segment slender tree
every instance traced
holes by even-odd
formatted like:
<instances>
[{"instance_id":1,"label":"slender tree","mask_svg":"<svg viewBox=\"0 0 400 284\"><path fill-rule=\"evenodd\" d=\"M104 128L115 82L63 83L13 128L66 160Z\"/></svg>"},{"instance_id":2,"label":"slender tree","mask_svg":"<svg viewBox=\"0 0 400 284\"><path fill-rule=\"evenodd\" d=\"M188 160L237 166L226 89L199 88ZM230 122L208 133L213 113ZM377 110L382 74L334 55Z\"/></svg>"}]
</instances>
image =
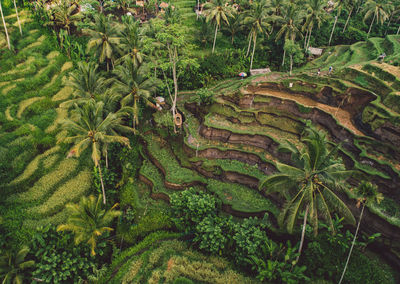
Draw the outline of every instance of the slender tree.
<instances>
[{"instance_id":1,"label":"slender tree","mask_svg":"<svg viewBox=\"0 0 400 284\"><path fill-rule=\"evenodd\" d=\"M346 7L348 11L348 16L346 20L345 25L342 31L344 33L347 27L351 16L357 3L360 0L347 0L345 4Z\"/></svg>"},{"instance_id":2,"label":"slender tree","mask_svg":"<svg viewBox=\"0 0 400 284\"><path fill-rule=\"evenodd\" d=\"M335 6L337 10L337 15L335 17L334 23L332 29L329 40L328 45L330 46L333 35L337 22L337 21L340 16L342 9L345 4L347 0L338 0L335 5Z\"/></svg>"},{"instance_id":3,"label":"slender tree","mask_svg":"<svg viewBox=\"0 0 400 284\"><path fill-rule=\"evenodd\" d=\"M242 14L234 14L232 18L231 18L229 22L224 28L224 30L230 34L231 38L231 44L234 44L234 39L237 33L243 29L243 19Z\"/></svg>"},{"instance_id":4,"label":"slender tree","mask_svg":"<svg viewBox=\"0 0 400 284\"><path fill-rule=\"evenodd\" d=\"M117 203L108 210L104 209L101 203L102 196L100 194L97 198L92 195L88 197L82 197L79 204L67 204L66 208L71 212L66 223L58 226L56 231L72 231L75 235L74 239L76 244L84 242L88 243L91 248L91 255L96 255L95 249L99 238L105 233L115 230L108 225L117 217L121 215L121 211L115 209L118 205Z\"/></svg>"},{"instance_id":5,"label":"slender tree","mask_svg":"<svg viewBox=\"0 0 400 284\"><path fill-rule=\"evenodd\" d=\"M368 0L365 5L364 10L365 14L364 18L364 22L372 16L372 21L371 21L367 36L368 39L371 31L373 25L375 21L380 24L382 25L389 17L391 11L393 7L387 0Z\"/></svg>"},{"instance_id":6,"label":"slender tree","mask_svg":"<svg viewBox=\"0 0 400 284\"><path fill-rule=\"evenodd\" d=\"M16 2L17 1L13 0L14 5L16 13L17 20L20 32L21 36L22 34L22 30L20 21L17 7Z\"/></svg>"},{"instance_id":7,"label":"slender tree","mask_svg":"<svg viewBox=\"0 0 400 284\"><path fill-rule=\"evenodd\" d=\"M383 199L383 195L380 193L378 193L377 186L369 182L362 181L358 188L357 187L356 192L360 197L357 202L357 207L358 209L362 203L362 207L357 226L355 234L353 238L352 244L346 261L345 266L338 284L341 284L347 269L350 258L356 241L363 215L366 204L367 205L375 202L379 204Z\"/></svg>"},{"instance_id":8,"label":"slender tree","mask_svg":"<svg viewBox=\"0 0 400 284\"><path fill-rule=\"evenodd\" d=\"M260 32L260 34L264 34L268 36L268 32L270 29L270 18L266 12L265 5L265 1L261 1L257 2L254 2L250 11L246 15L243 21L245 25L250 26L249 41L249 46L246 57L248 55L251 41L253 41L253 48L250 65L250 69L252 69L254 56L257 40L257 36Z\"/></svg>"},{"instance_id":9,"label":"slender tree","mask_svg":"<svg viewBox=\"0 0 400 284\"><path fill-rule=\"evenodd\" d=\"M303 31L306 30L307 32L304 45L305 49L308 49L313 29L315 25L316 25L318 29L320 28L321 24L327 20L328 16L328 15L324 9L326 4L325 0L309 0L306 5L307 10L307 14L305 18L305 22L303 26Z\"/></svg>"},{"instance_id":10,"label":"slender tree","mask_svg":"<svg viewBox=\"0 0 400 284\"><path fill-rule=\"evenodd\" d=\"M89 29L85 29L84 32L89 34L90 38L87 47L87 51L94 50L95 54L99 58L99 62L102 63L106 60L107 68L108 72L110 63L114 68L114 63L116 56L119 50L120 37L118 35L119 27L121 26L115 24L111 19L103 14L97 14L94 16L95 22L91 24Z\"/></svg>"},{"instance_id":11,"label":"slender tree","mask_svg":"<svg viewBox=\"0 0 400 284\"><path fill-rule=\"evenodd\" d=\"M116 113L109 113L106 115L104 108L104 102L96 102L93 100L89 100L86 104L80 107L75 104L75 111L73 117L64 121L64 127L69 131L67 137L61 139L57 142L74 143L73 147L69 152L68 156L78 155L91 146L92 148L92 159L95 165L99 169L99 173L103 195L103 201L106 205L106 199L103 179L100 162L102 154L107 157L107 148L109 143L119 143L125 146L130 147L129 139L118 134L118 132L133 132L132 128L123 125L123 121L127 114L126 109L123 109Z\"/></svg>"},{"instance_id":12,"label":"slender tree","mask_svg":"<svg viewBox=\"0 0 400 284\"><path fill-rule=\"evenodd\" d=\"M324 133L313 128L306 129L307 135L302 139L304 146L299 148L288 141L287 145L281 147L281 150L290 153L293 165L284 164L277 162L277 168L279 173L266 177L260 184L260 189L266 189L266 193L278 192L287 197L288 201L285 205L278 219L279 224L287 229L291 234L300 214L304 212L303 222L299 252L300 256L303 247L306 223L310 222L316 236L318 228L318 218L322 217L327 220L329 225L333 233L334 229L331 215L332 211L336 211L346 219L350 224L355 224L354 218L350 211L340 198L335 194L334 190L343 186L346 179L351 175L352 171L347 171L341 161L335 158L338 146L329 149L327 139Z\"/></svg>"},{"instance_id":13,"label":"slender tree","mask_svg":"<svg viewBox=\"0 0 400 284\"><path fill-rule=\"evenodd\" d=\"M294 41L298 35L301 39L303 37L299 27L302 22L304 18L304 11L300 9L300 7L292 3L288 3L288 4L284 6L282 11L282 15L276 19L281 27L276 35L275 41L277 42L279 39L283 38L284 44L287 39ZM283 54L282 66L284 66L285 58L285 49L283 49L284 53Z\"/></svg>"},{"instance_id":14,"label":"slender tree","mask_svg":"<svg viewBox=\"0 0 400 284\"><path fill-rule=\"evenodd\" d=\"M214 0L210 2L207 2L204 6L204 11L207 16L206 17L206 21L208 22L212 21L215 25L215 29L213 45L212 53L214 53L217 34L220 27L223 22L224 22L229 25L229 22L228 17L232 17L233 15L233 10L231 6L225 6L225 1L223 0Z\"/></svg>"},{"instance_id":15,"label":"slender tree","mask_svg":"<svg viewBox=\"0 0 400 284\"><path fill-rule=\"evenodd\" d=\"M11 51L11 49L10 41L7 28L5 20L2 9L1 0L0 1L0 13L1 15L4 28L7 41L8 47Z\"/></svg>"}]
</instances>

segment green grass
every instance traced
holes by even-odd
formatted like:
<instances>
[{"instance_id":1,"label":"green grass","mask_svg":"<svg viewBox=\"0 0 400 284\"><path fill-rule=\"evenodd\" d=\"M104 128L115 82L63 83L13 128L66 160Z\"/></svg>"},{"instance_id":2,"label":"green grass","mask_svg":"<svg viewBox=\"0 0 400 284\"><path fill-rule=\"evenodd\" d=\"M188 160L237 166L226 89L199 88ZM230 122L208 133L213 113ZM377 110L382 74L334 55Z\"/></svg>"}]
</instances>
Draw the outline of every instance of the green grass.
<instances>
[{"instance_id":1,"label":"green grass","mask_svg":"<svg viewBox=\"0 0 400 284\"><path fill-rule=\"evenodd\" d=\"M149 160L144 160L141 168L140 169L139 174L145 177L153 183L152 193L161 193L165 194L169 196L174 193L174 191L166 188L164 184L163 177L158 168L152 164Z\"/></svg>"},{"instance_id":2,"label":"green grass","mask_svg":"<svg viewBox=\"0 0 400 284\"><path fill-rule=\"evenodd\" d=\"M259 180L266 176L265 175L257 166L253 166L239 161L238 160L224 159L204 159L202 166L205 169L211 169L214 167L218 167L222 169L224 171L235 172L252 177L253 177Z\"/></svg>"}]
</instances>

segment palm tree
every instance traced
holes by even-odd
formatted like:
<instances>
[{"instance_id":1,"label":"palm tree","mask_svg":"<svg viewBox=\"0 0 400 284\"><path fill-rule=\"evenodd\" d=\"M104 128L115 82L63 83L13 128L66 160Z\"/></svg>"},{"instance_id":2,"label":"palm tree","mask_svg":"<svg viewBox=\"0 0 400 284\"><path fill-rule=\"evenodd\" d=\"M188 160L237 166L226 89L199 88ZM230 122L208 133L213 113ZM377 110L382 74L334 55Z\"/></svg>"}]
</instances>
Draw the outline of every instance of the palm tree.
<instances>
[{"instance_id":1,"label":"palm tree","mask_svg":"<svg viewBox=\"0 0 400 284\"><path fill-rule=\"evenodd\" d=\"M75 235L74 239L76 244L83 242L87 242L90 246L92 256L96 255L95 249L99 237L100 237L106 232L113 231L113 228L109 227L109 226L113 219L121 215L121 211L115 209L118 205L117 203L108 210L104 209L101 203L101 195L98 196L97 201L95 196L92 195L88 197L82 197L78 205L70 203L66 205L67 210L69 210L71 214L68 218L67 223L58 226L56 231L72 231Z\"/></svg>"},{"instance_id":2,"label":"palm tree","mask_svg":"<svg viewBox=\"0 0 400 284\"><path fill-rule=\"evenodd\" d=\"M231 42L233 45L235 36L243 27L243 21L242 14L234 14L232 18L230 19L229 23L225 26L224 30L227 32L231 35ZM207 34L207 38L208 36L208 30L206 30Z\"/></svg>"},{"instance_id":3,"label":"palm tree","mask_svg":"<svg viewBox=\"0 0 400 284\"><path fill-rule=\"evenodd\" d=\"M61 1L54 9L53 19L55 25L67 30L68 35L70 35L71 31L71 27L73 27L77 21L81 20L81 14L76 12L78 8L77 4L73 3L69 1Z\"/></svg>"},{"instance_id":4,"label":"palm tree","mask_svg":"<svg viewBox=\"0 0 400 284\"><path fill-rule=\"evenodd\" d=\"M302 38L302 34L299 28L299 26L303 20L304 16L303 11L299 9L299 7L292 3L290 3L283 7L282 14L283 16L278 17L277 20L281 27L276 36L276 43L280 38L284 37L284 43L287 39L295 41L297 34ZM285 49L284 51L282 65L284 65L285 57Z\"/></svg>"},{"instance_id":5,"label":"palm tree","mask_svg":"<svg viewBox=\"0 0 400 284\"><path fill-rule=\"evenodd\" d=\"M346 21L345 25L342 32L344 33L348 25L348 23L352 14L353 11L356 6L356 5L359 0L347 0L345 4L347 8L348 10L349 8L349 13L347 18Z\"/></svg>"},{"instance_id":6,"label":"palm tree","mask_svg":"<svg viewBox=\"0 0 400 284\"><path fill-rule=\"evenodd\" d=\"M354 237L352 243L346 262L345 266L340 279L339 284L341 284L342 281L344 277L351 255L352 251L354 247L363 215L364 210L366 205L369 204L376 202L379 204L383 199L383 195L380 193L378 193L377 186L372 184L372 183L364 181L363 180L356 190L356 193L362 198L358 198L357 207L358 209L362 203L362 207L359 219Z\"/></svg>"},{"instance_id":7,"label":"palm tree","mask_svg":"<svg viewBox=\"0 0 400 284\"><path fill-rule=\"evenodd\" d=\"M33 260L25 260L25 258L29 252L30 249L26 246L23 246L16 254L12 252L8 251L0 257L0 278L3 284L15 283L20 284L24 283L25 277L24 272L25 274L26 269L33 267L35 263Z\"/></svg>"},{"instance_id":8,"label":"palm tree","mask_svg":"<svg viewBox=\"0 0 400 284\"><path fill-rule=\"evenodd\" d=\"M1 0L0 1L0 12L2 19L4 28L7 41L8 47L11 51L11 49L10 41L7 28L4 17L2 9Z\"/></svg>"},{"instance_id":9,"label":"palm tree","mask_svg":"<svg viewBox=\"0 0 400 284\"><path fill-rule=\"evenodd\" d=\"M392 9L392 5L385 0L368 0L365 5L364 9L365 13L364 20L365 21L368 19L373 15L372 21L371 21L367 36L367 38L368 38L372 28L372 26L376 19L376 22L381 24L381 25L389 18L390 12Z\"/></svg>"},{"instance_id":10,"label":"palm tree","mask_svg":"<svg viewBox=\"0 0 400 284\"><path fill-rule=\"evenodd\" d=\"M305 230L307 221L313 227L315 236L317 234L319 217L326 218L333 232L334 230L331 215L331 211L337 211L351 224L355 223L354 218L350 211L340 198L332 190L342 187L346 178L350 176L352 172L346 170L341 160L335 158L338 146L328 150L328 144L326 136L323 132L312 128L306 128L307 135L302 140L304 146L300 148L288 141L287 145L281 147L282 150L291 154L293 166L277 162L276 166L279 173L266 177L260 184L260 189L266 189L266 193L279 192L285 196L288 200L283 209L278 219L279 224L287 229L289 233L292 233L296 221L302 212L304 212L303 223L299 253L300 256L304 240Z\"/></svg>"},{"instance_id":11,"label":"palm tree","mask_svg":"<svg viewBox=\"0 0 400 284\"><path fill-rule=\"evenodd\" d=\"M251 27L249 35L249 44L246 56L248 55L250 47L251 40L253 40L253 49L251 58L250 69L251 70L253 65L253 61L258 33L264 34L268 35L268 31L270 28L269 22L270 20L268 15L266 14L265 1L253 2L252 8L247 14L244 19L244 24Z\"/></svg>"},{"instance_id":12,"label":"palm tree","mask_svg":"<svg viewBox=\"0 0 400 284\"><path fill-rule=\"evenodd\" d=\"M225 1L223 0L214 0L210 2L209 2L204 5L204 10L206 15L206 21L210 23L210 21L215 23L215 31L213 45L212 53L214 53L216 40L218 29L221 25L221 20L227 24L229 24L228 17L232 17L233 15L233 11L231 7L229 6L225 6Z\"/></svg>"},{"instance_id":13,"label":"palm tree","mask_svg":"<svg viewBox=\"0 0 400 284\"><path fill-rule=\"evenodd\" d=\"M281 16L282 14L282 10L287 1L288 0L267 0L266 3L266 7L269 7L269 10L272 11L272 15L277 16Z\"/></svg>"},{"instance_id":14,"label":"palm tree","mask_svg":"<svg viewBox=\"0 0 400 284\"><path fill-rule=\"evenodd\" d=\"M75 112L73 117L64 121L64 126L69 132L68 136L58 141L58 143L62 142L69 143L74 143L73 147L69 152L68 156L78 155L91 146L92 148L92 159L96 167L98 167L103 195L103 201L106 205L106 198L100 162L102 154L105 156L107 162L107 151L109 143L119 143L124 145L130 147L129 139L118 134L118 132L133 132L132 128L123 125L123 119L127 114L126 109L122 109L116 113L110 113L106 114L104 107L104 101L96 102L93 100L89 100L81 107L75 104Z\"/></svg>"},{"instance_id":15,"label":"palm tree","mask_svg":"<svg viewBox=\"0 0 400 284\"><path fill-rule=\"evenodd\" d=\"M19 17L18 13L17 4L16 6L16 1L14 0L13 1L16 13L17 20L19 27L20 33L22 36L22 30Z\"/></svg>"},{"instance_id":16,"label":"palm tree","mask_svg":"<svg viewBox=\"0 0 400 284\"><path fill-rule=\"evenodd\" d=\"M346 2L346 0L339 0L336 2L337 14L335 17L335 20L332 29L329 41L328 46L330 46L333 35L337 22L338 19L340 15L342 9Z\"/></svg>"},{"instance_id":17,"label":"palm tree","mask_svg":"<svg viewBox=\"0 0 400 284\"><path fill-rule=\"evenodd\" d=\"M94 49L96 56L98 56L100 64L106 61L107 67L107 71L109 71L109 64L111 63L112 67L114 67L115 55L118 52L119 48L120 39L118 35L118 28L109 17L104 16L104 14L97 14L94 16L95 22L91 24L90 29L83 30L90 35L90 39L87 46L88 51Z\"/></svg>"},{"instance_id":18,"label":"palm tree","mask_svg":"<svg viewBox=\"0 0 400 284\"><path fill-rule=\"evenodd\" d=\"M113 72L117 78L113 87L114 92L122 94L124 97L121 101L121 105L124 106L133 105L133 128L134 130L139 123L139 101L142 101L148 105L154 107L150 100L151 95L155 92L158 84L158 80L151 78L152 79L147 78L148 70L145 66L136 67L132 60L126 60L123 65L119 65L115 68Z\"/></svg>"},{"instance_id":19,"label":"palm tree","mask_svg":"<svg viewBox=\"0 0 400 284\"><path fill-rule=\"evenodd\" d=\"M80 98L85 99L95 99L96 96L102 94L104 90L107 86L109 81L106 80L98 71L98 65L93 62L87 63L83 61L77 63L78 67L75 71L71 73L70 77L67 83L67 85L72 87L74 90L74 95Z\"/></svg>"},{"instance_id":20,"label":"palm tree","mask_svg":"<svg viewBox=\"0 0 400 284\"><path fill-rule=\"evenodd\" d=\"M321 24L322 23L327 19L328 15L324 9L326 4L324 0L309 0L306 5L307 9L307 13L303 27L303 30L306 30L307 32L305 39L305 41L304 46L306 50L308 49L312 32L314 25L316 25L318 29L320 28ZM307 40L308 37L308 42Z\"/></svg>"},{"instance_id":21,"label":"palm tree","mask_svg":"<svg viewBox=\"0 0 400 284\"><path fill-rule=\"evenodd\" d=\"M140 51L142 46L141 42L141 38L139 22L135 20L133 16L122 16L123 25L124 29L120 33L120 46L121 58L116 61L117 65L118 64L127 60L127 59L131 59L135 66L141 65L143 61L144 54Z\"/></svg>"}]
</instances>

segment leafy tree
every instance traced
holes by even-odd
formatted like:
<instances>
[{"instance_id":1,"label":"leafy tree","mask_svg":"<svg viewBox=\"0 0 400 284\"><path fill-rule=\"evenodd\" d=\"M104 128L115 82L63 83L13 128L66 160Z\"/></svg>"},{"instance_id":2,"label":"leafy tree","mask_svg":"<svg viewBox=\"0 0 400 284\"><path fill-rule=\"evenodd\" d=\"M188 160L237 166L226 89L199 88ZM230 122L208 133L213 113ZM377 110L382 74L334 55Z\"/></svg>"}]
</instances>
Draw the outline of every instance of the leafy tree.
<instances>
[{"instance_id":1,"label":"leafy tree","mask_svg":"<svg viewBox=\"0 0 400 284\"><path fill-rule=\"evenodd\" d=\"M71 73L70 78L66 84L74 89L74 95L80 98L87 99L94 99L104 91L108 84L107 80L98 72L98 65L93 62L87 63L83 61L77 63L78 67L75 71Z\"/></svg>"},{"instance_id":2,"label":"leafy tree","mask_svg":"<svg viewBox=\"0 0 400 284\"><path fill-rule=\"evenodd\" d=\"M119 93L123 95L123 99L121 101L121 105L124 106L133 105L133 129L136 129L136 126L139 125L139 102L142 101L151 106L155 107L150 100L151 94L155 93L158 81L154 79L149 79L147 76L149 70L144 66L139 66L135 65L134 60L127 59L122 65L118 65L113 72L117 78L113 87L113 92Z\"/></svg>"},{"instance_id":3,"label":"leafy tree","mask_svg":"<svg viewBox=\"0 0 400 284\"><path fill-rule=\"evenodd\" d=\"M113 228L109 227L110 223L117 217L121 215L121 212L115 209L118 205L117 203L108 210L104 209L101 203L101 195L98 196L97 201L95 196L92 195L88 197L82 197L79 204L67 204L66 207L72 214L68 217L67 223L58 226L56 231L72 231L75 235L75 243L78 244L82 242L86 242L90 245L92 256L96 255L95 249L99 238L105 233L108 232L113 231Z\"/></svg>"},{"instance_id":4,"label":"leafy tree","mask_svg":"<svg viewBox=\"0 0 400 284\"><path fill-rule=\"evenodd\" d=\"M107 17L103 14L97 14L94 18L95 22L90 24L90 28L83 31L88 33L90 37L89 41L87 45L87 51L94 50L95 55L99 58L99 62L102 63L106 60L107 68L108 72L110 62L113 68L116 54L119 50L120 37L118 35L119 30L117 25L112 21L110 17Z\"/></svg>"},{"instance_id":5,"label":"leafy tree","mask_svg":"<svg viewBox=\"0 0 400 284\"><path fill-rule=\"evenodd\" d=\"M305 18L305 22L303 26L303 30L306 30L307 32L305 39L304 46L306 50L308 49L311 37L312 31L315 25L316 25L318 29L319 29L322 23L327 20L328 15L324 9L326 4L324 0L309 0L306 5L307 9L307 14ZM308 37L308 42L307 40Z\"/></svg>"},{"instance_id":6,"label":"leafy tree","mask_svg":"<svg viewBox=\"0 0 400 284\"><path fill-rule=\"evenodd\" d=\"M362 181L358 188L356 189L357 195L361 196L358 200L357 207L358 209L362 203L362 208L359 219L354 237L352 243L346 262L345 266L342 273L341 277L339 281L339 284L341 283L343 279L348 266L352 251L356 242L357 237L359 229L363 215L365 207L368 204L376 202L379 204L383 199L383 195L380 193L378 193L377 186L372 184L372 183L364 181Z\"/></svg>"},{"instance_id":7,"label":"leafy tree","mask_svg":"<svg viewBox=\"0 0 400 284\"><path fill-rule=\"evenodd\" d=\"M71 27L75 26L75 23L81 19L81 14L76 11L78 9L77 5L73 2L66 0L67 1L62 1L55 6L52 19L54 21L54 25L62 28L66 30L69 36L71 33Z\"/></svg>"},{"instance_id":8,"label":"leafy tree","mask_svg":"<svg viewBox=\"0 0 400 284\"><path fill-rule=\"evenodd\" d=\"M283 7L282 16L278 17L277 20L281 27L276 35L276 43L279 39L283 38L284 42L288 39L295 41L296 37L298 36L302 37L301 30L300 32L299 26L303 20L304 14L302 10L299 10L299 7L292 3L290 3ZM282 66L284 66L286 51L284 50L283 58L282 62Z\"/></svg>"},{"instance_id":9,"label":"leafy tree","mask_svg":"<svg viewBox=\"0 0 400 284\"><path fill-rule=\"evenodd\" d=\"M368 38L375 20L382 25L389 17L390 12L393 8L390 2L388 2L385 0L368 0L365 5L364 10L365 13L364 20L365 21L370 18L373 15L368 32L367 37Z\"/></svg>"},{"instance_id":10,"label":"leafy tree","mask_svg":"<svg viewBox=\"0 0 400 284\"><path fill-rule=\"evenodd\" d=\"M251 27L249 35L249 43L246 57L249 53L251 40L253 40L253 48L250 65L250 69L252 69L254 56L256 45L257 37L258 33L264 34L268 36L268 32L270 29L269 20L270 22L270 18L267 13L266 15L265 4L264 0L259 2L254 2L250 11L246 15L244 19L244 24Z\"/></svg>"},{"instance_id":11,"label":"leafy tree","mask_svg":"<svg viewBox=\"0 0 400 284\"><path fill-rule=\"evenodd\" d=\"M3 23L4 28L7 41L8 47L11 51L10 39L9 38L7 27L5 22L5 18L4 18L1 2L0 0L0 11Z\"/></svg>"},{"instance_id":12,"label":"leafy tree","mask_svg":"<svg viewBox=\"0 0 400 284\"><path fill-rule=\"evenodd\" d=\"M228 17L232 17L233 15L233 11L231 6L225 6L225 1L223 0L212 0L211 2L207 2L204 6L204 10L206 15L206 21L209 22L214 22L215 26L215 31L213 45L212 53L214 53L216 40L218 29L219 28L220 28L222 21L229 25L229 22Z\"/></svg>"},{"instance_id":13,"label":"leafy tree","mask_svg":"<svg viewBox=\"0 0 400 284\"><path fill-rule=\"evenodd\" d=\"M7 251L2 255L0 257L0 278L3 284L7 284L12 283L21 284L25 282L26 276L26 270L34 266L35 262L32 260L25 260L26 257L30 249L26 246L21 247L16 253L11 251Z\"/></svg>"},{"instance_id":14,"label":"leafy tree","mask_svg":"<svg viewBox=\"0 0 400 284\"><path fill-rule=\"evenodd\" d=\"M129 139L123 136L117 134L118 131L130 132L134 129L123 125L123 119L127 114L125 110L123 109L116 113L109 113L105 116L104 102L96 102L91 100L81 107L75 106L75 112L73 117L64 121L64 126L69 132L67 136L57 142L74 143L73 147L68 154L70 157L74 155L79 156L81 152L92 146L92 159L96 167L98 167L100 176L103 194L103 202L106 203L105 192L100 162L102 153L104 154L107 160L107 149L109 143L120 143L130 148Z\"/></svg>"},{"instance_id":15,"label":"leafy tree","mask_svg":"<svg viewBox=\"0 0 400 284\"><path fill-rule=\"evenodd\" d=\"M298 61L301 57L301 60L304 56L304 55L299 45L294 42L295 41L290 40L286 40L284 47L285 52L289 55L290 59L290 69L289 73L291 77L292 73L293 65L293 57L296 57L296 61Z\"/></svg>"},{"instance_id":16,"label":"leafy tree","mask_svg":"<svg viewBox=\"0 0 400 284\"><path fill-rule=\"evenodd\" d=\"M303 244L306 225L308 220L314 229L314 234L317 235L318 225L318 218L322 217L328 221L329 226L333 229L333 224L331 216L331 211L337 211L350 223L354 225L355 221L351 212L341 199L334 193L333 189L342 187L346 179L351 175L351 171L346 170L342 162L334 157L339 147L337 146L329 150L326 134L313 128L306 128L307 135L301 139L305 146L298 148L292 143L288 141L286 145L281 147L280 149L291 154L291 157L293 165L288 165L277 162L277 168L279 173L266 177L260 184L260 189L266 188L266 193L279 192L287 197L288 201L285 205L278 219L279 224L286 227L289 233L292 233L297 220L301 213L304 212L303 222L303 226L299 251L300 256Z\"/></svg>"}]
</instances>

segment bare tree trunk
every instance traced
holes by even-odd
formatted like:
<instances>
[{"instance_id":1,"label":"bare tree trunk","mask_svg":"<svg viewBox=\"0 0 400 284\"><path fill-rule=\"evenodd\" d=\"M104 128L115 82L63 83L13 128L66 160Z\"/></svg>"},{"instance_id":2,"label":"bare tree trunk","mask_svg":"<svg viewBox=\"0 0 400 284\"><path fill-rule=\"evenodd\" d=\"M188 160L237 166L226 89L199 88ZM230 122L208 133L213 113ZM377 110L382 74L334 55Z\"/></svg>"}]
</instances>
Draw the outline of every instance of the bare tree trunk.
<instances>
[{"instance_id":1,"label":"bare tree trunk","mask_svg":"<svg viewBox=\"0 0 400 284\"><path fill-rule=\"evenodd\" d=\"M22 30L19 18L18 11L16 4L16 1L14 0L13 3L14 1L14 6L16 11L16 15L19 27L20 33L22 36Z\"/></svg>"},{"instance_id":2,"label":"bare tree trunk","mask_svg":"<svg viewBox=\"0 0 400 284\"><path fill-rule=\"evenodd\" d=\"M307 40L309 32L309 30L307 27L307 31L304 42L304 49L306 49Z\"/></svg>"},{"instance_id":3,"label":"bare tree trunk","mask_svg":"<svg viewBox=\"0 0 400 284\"><path fill-rule=\"evenodd\" d=\"M106 199L105 190L104 186L102 173L100 163L98 163L99 175L101 183L102 190L103 196L103 203L106 204Z\"/></svg>"},{"instance_id":4,"label":"bare tree trunk","mask_svg":"<svg viewBox=\"0 0 400 284\"><path fill-rule=\"evenodd\" d=\"M306 45L306 50L308 50L310 42L312 31L313 27L311 25L310 32L308 38L307 47Z\"/></svg>"},{"instance_id":5,"label":"bare tree trunk","mask_svg":"<svg viewBox=\"0 0 400 284\"><path fill-rule=\"evenodd\" d=\"M215 32L213 46L212 53L214 53L216 40L218 30L218 26L216 22L216 27Z\"/></svg>"},{"instance_id":6,"label":"bare tree trunk","mask_svg":"<svg viewBox=\"0 0 400 284\"><path fill-rule=\"evenodd\" d=\"M251 32L249 34L249 41L248 48L246 54L246 58L249 54L249 53L251 45L252 38L253 36Z\"/></svg>"},{"instance_id":7,"label":"bare tree trunk","mask_svg":"<svg viewBox=\"0 0 400 284\"><path fill-rule=\"evenodd\" d=\"M290 54L290 70L289 74L291 77L292 73L293 61L293 56L294 55Z\"/></svg>"},{"instance_id":8,"label":"bare tree trunk","mask_svg":"<svg viewBox=\"0 0 400 284\"><path fill-rule=\"evenodd\" d=\"M339 15L339 11L338 14L335 18L334 24L332 29L329 41L328 46L330 46L334 31Z\"/></svg>"},{"instance_id":9,"label":"bare tree trunk","mask_svg":"<svg viewBox=\"0 0 400 284\"><path fill-rule=\"evenodd\" d=\"M282 66L284 66L285 60L286 51L284 48L283 58L282 62Z\"/></svg>"},{"instance_id":10,"label":"bare tree trunk","mask_svg":"<svg viewBox=\"0 0 400 284\"><path fill-rule=\"evenodd\" d=\"M5 21L2 9L1 2L0 3L0 11L4 27L7 41L8 47L11 50L10 40L9 37Z\"/></svg>"},{"instance_id":11,"label":"bare tree trunk","mask_svg":"<svg viewBox=\"0 0 400 284\"><path fill-rule=\"evenodd\" d=\"M367 40L369 37L369 35L371 31L372 27L373 24L376 16L376 12L375 11L374 16L372 22L371 22L367 36Z\"/></svg>"},{"instance_id":12,"label":"bare tree trunk","mask_svg":"<svg viewBox=\"0 0 400 284\"><path fill-rule=\"evenodd\" d=\"M299 254L296 259L295 263L297 263L301 254L303 245L304 243L304 239L306 226L308 214L309 209L309 205L307 205L303 221L302 233L301 238L298 254Z\"/></svg>"},{"instance_id":13,"label":"bare tree trunk","mask_svg":"<svg viewBox=\"0 0 400 284\"><path fill-rule=\"evenodd\" d=\"M365 206L365 202L364 201L363 205L359 220L354 237L352 243L348 256L346 262L343 272L340 279L339 284L343 281L344 276L347 269L348 265L351 255L352 251L354 247L355 243L358 233L360 225L362 219Z\"/></svg>"},{"instance_id":14,"label":"bare tree trunk","mask_svg":"<svg viewBox=\"0 0 400 284\"><path fill-rule=\"evenodd\" d=\"M396 35L398 35L400 31L400 25L397 31Z\"/></svg>"},{"instance_id":15,"label":"bare tree trunk","mask_svg":"<svg viewBox=\"0 0 400 284\"><path fill-rule=\"evenodd\" d=\"M344 27L342 32L345 32L346 29L352 13L354 8L353 6L352 9L350 11L348 16Z\"/></svg>"},{"instance_id":16,"label":"bare tree trunk","mask_svg":"<svg viewBox=\"0 0 400 284\"><path fill-rule=\"evenodd\" d=\"M256 44L257 36L257 34L254 35L253 49L252 53L250 66L250 70L252 69L254 56Z\"/></svg>"}]
</instances>

